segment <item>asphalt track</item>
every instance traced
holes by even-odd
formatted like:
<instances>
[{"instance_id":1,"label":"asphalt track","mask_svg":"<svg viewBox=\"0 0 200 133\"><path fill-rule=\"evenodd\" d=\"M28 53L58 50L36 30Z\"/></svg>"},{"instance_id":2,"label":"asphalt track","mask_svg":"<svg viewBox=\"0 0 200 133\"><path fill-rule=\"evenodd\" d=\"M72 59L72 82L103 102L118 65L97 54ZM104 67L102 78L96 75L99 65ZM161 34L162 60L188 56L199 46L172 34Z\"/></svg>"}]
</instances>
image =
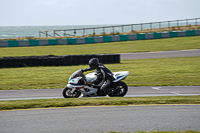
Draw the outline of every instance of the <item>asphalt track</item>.
<instances>
[{"instance_id":1,"label":"asphalt track","mask_svg":"<svg viewBox=\"0 0 200 133\"><path fill-rule=\"evenodd\" d=\"M200 109L200 105L150 105L148 106L124 106L90 107L62 108L38 109L23 110L1 111L0 114L0 132L4 132L27 133L25 132L34 133L41 133L45 132L52 133L56 132L63 133L69 132L86 133L97 133L114 131L123 132L150 131L184 131L193 130L200 131L200 117L199 113ZM200 86L163 86L159 87L157 86L155 87L129 87L129 92L128 90L127 96L166 96L193 95L200 95ZM0 90L0 100L10 100L33 99L60 98L62 97L62 89L44 89L40 90L34 89L35 90ZM138 59L153 58L153 56L163 58L167 57L162 54L167 54L168 57L175 53L176 57L185 57L185 55L181 55L181 53L189 53L186 51L177 51L179 52L172 51L174 52L158 52L144 53L141 57L140 53L122 54L121 59ZM192 52L197 54L189 54L186 56L200 56L199 50L192 50Z\"/></svg>"},{"instance_id":2,"label":"asphalt track","mask_svg":"<svg viewBox=\"0 0 200 133\"><path fill-rule=\"evenodd\" d=\"M95 107L87 107L65 108L38 109L26 110L0 111L0 132L3 133L67 133L100 133L114 131L122 132L151 131L184 131L193 130L200 131L200 105L150 105L146 106L117 106Z\"/></svg>"},{"instance_id":3,"label":"asphalt track","mask_svg":"<svg viewBox=\"0 0 200 133\"><path fill-rule=\"evenodd\" d=\"M128 93L127 93L126 97L138 97L157 96L183 96L196 95L200 95L200 86L170 86L150 87L146 86L148 87L129 87ZM28 90L1 90L0 93L0 101L11 100L20 100L39 99L48 99L59 98L63 98L62 94L62 90L64 89L30 89Z\"/></svg>"},{"instance_id":4,"label":"asphalt track","mask_svg":"<svg viewBox=\"0 0 200 133\"><path fill-rule=\"evenodd\" d=\"M165 51L149 52L145 52L129 53L122 53L120 54L121 60L136 59L140 59L155 58L165 58L180 57L185 57L196 56L200 56L200 49L194 49L192 50L179 50L169 51Z\"/></svg>"}]
</instances>

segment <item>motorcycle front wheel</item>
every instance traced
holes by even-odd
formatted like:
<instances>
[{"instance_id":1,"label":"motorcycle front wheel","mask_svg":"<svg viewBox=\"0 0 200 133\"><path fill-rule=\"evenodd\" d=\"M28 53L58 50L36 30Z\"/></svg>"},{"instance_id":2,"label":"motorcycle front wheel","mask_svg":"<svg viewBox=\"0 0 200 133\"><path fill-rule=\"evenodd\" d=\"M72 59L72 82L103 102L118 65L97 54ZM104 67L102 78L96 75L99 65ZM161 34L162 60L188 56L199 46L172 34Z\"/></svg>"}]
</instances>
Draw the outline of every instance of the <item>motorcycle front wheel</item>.
<instances>
[{"instance_id":1,"label":"motorcycle front wheel","mask_svg":"<svg viewBox=\"0 0 200 133\"><path fill-rule=\"evenodd\" d=\"M126 95L127 91L128 91L128 87L125 82L121 82L123 81L119 82L118 82L112 85L112 87L108 95L111 97L124 97L122 96Z\"/></svg>"},{"instance_id":2,"label":"motorcycle front wheel","mask_svg":"<svg viewBox=\"0 0 200 133\"><path fill-rule=\"evenodd\" d=\"M78 98L81 94L81 92L80 92L76 90L75 89L74 93L71 93L72 89L71 88L65 87L62 93L64 98Z\"/></svg>"}]
</instances>

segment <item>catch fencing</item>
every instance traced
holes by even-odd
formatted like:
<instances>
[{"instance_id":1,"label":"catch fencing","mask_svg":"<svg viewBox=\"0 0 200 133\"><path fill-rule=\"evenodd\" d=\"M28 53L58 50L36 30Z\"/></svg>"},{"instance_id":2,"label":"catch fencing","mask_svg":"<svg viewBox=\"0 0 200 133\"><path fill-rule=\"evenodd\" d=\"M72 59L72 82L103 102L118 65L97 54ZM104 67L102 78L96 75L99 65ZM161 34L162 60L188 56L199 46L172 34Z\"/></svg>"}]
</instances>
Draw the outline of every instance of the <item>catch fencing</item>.
<instances>
[{"instance_id":1,"label":"catch fencing","mask_svg":"<svg viewBox=\"0 0 200 133\"><path fill-rule=\"evenodd\" d=\"M88 28L70 29L61 30L43 31L39 31L39 37L44 37L42 36L49 37L60 37L71 36L69 37L78 36L83 36L89 35L93 36L101 34L103 35L107 34L111 34L127 32L136 31L141 30L139 31L148 30L165 28L169 28L183 26L187 26L196 25L194 26L200 25L200 18L194 18L192 19L186 19L178 20L166 21L156 22L144 23L134 24L120 25L112 26L96 27Z\"/></svg>"}]
</instances>

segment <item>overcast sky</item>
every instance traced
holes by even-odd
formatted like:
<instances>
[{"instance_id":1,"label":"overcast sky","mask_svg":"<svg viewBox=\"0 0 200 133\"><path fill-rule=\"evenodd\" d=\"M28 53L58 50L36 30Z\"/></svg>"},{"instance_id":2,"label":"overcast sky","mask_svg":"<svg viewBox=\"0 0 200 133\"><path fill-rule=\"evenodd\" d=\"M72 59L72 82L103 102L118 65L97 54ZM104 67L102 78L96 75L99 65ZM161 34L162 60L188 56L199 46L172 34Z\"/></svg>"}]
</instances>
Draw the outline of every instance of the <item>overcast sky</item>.
<instances>
[{"instance_id":1,"label":"overcast sky","mask_svg":"<svg viewBox=\"0 0 200 133\"><path fill-rule=\"evenodd\" d=\"M200 0L0 0L0 26L25 26L48 25L79 25L118 24L132 24L149 22L153 22L173 20L181 19L194 18L200 18Z\"/></svg>"}]
</instances>

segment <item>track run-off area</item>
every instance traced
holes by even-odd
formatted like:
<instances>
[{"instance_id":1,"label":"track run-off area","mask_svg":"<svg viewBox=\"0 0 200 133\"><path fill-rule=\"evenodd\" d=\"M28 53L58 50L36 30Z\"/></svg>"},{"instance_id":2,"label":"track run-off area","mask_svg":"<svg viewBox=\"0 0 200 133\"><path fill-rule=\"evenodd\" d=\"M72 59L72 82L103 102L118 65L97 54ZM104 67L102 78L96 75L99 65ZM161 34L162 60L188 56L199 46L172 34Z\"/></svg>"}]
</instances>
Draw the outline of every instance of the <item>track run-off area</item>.
<instances>
[{"instance_id":1,"label":"track run-off area","mask_svg":"<svg viewBox=\"0 0 200 133\"><path fill-rule=\"evenodd\" d=\"M200 95L200 86L161 86L151 87L145 86L147 87L129 87L129 89L127 95L124 97L138 97L157 96L185 96ZM59 98L63 98L62 93L63 89L29 89L25 90L1 90L0 93L0 101L13 100L21 100L40 99L48 99Z\"/></svg>"},{"instance_id":2,"label":"track run-off area","mask_svg":"<svg viewBox=\"0 0 200 133\"><path fill-rule=\"evenodd\" d=\"M137 105L123 106L77 107L34 109L0 111L0 132L8 132L23 133L27 132L32 133L55 132L64 133L69 132L86 133L97 133L115 131L119 132L156 131L186 131L191 130L200 131L200 105ZM200 95L200 86L145 86L143 87L130 87L126 96L127 97L173 96L179 96ZM19 100L42 99L62 98L62 88L60 89L38 89L16 90L0 90L0 101L11 100ZM200 56L200 52L199 48L194 50L163 51L157 52L127 53L121 54L121 60L134 59L159 58L187 57L190 56Z\"/></svg>"},{"instance_id":3,"label":"track run-off area","mask_svg":"<svg viewBox=\"0 0 200 133\"><path fill-rule=\"evenodd\" d=\"M129 87L128 93L127 93L126 97L149 96L167 96L186 95L199 95L200 93L200 86L162 86L160 87ZM15 100L34 99L45 99L58 98L62 98L62 89L31 89L29 90L0 90L0 100ZM148 52L128 53L122 53L120 54L121 60L136 59L160 58L166 58L181 57L200 56L200 49L195 49L191 50L180 50L168 51Z\"/></svg>"},{"instance_id":4,"label":"track run-off area","mask_svg":"<svg viewBox=\"0 0 200 133\"><path fill-rule=\"evenodd\" d=\"M36 109L23 110L3 111L0 112L0 132L5 133L43 133L45 132L52 133L56 132L61 133L100 133L114 131L120 132L155 131L186 131L191 130L200 131L200 117L199 113L200 109L200 105L144 105L142 106L115 106L93 107L84 107L62 108Z\"/></svg>"}]
</instances>

